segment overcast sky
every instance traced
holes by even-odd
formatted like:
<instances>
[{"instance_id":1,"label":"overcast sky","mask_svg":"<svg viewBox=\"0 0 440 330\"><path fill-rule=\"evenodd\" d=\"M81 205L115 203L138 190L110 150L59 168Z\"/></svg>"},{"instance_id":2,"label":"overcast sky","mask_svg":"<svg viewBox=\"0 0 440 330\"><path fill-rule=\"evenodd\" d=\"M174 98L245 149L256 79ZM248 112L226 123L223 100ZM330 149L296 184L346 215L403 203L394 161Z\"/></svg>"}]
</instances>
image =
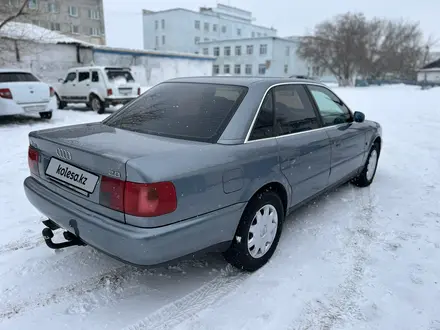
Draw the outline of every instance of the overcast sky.
<instances>
[{"instance_id":1,"label":"overcast sky","mask_svg":"<svg viewBox=\"0 0 440 330\"><path fill-rule=\"evenodd\" d=\"M116 47L143 48L142 17L142 8L154 11L180 7L198 11L199 6L215 7L218 2L251 11L256 19L255 24L276 28L279 36L300 35L312 30L314 25L335 15L349 11L354 12L362 12L368 17L378 16L396 19L401 17L420 22L422 28L426 36L433 35L440 39L440 24L439 20L440 6L440 0L380 0L268 0L233 0L227 1L191 0L104 0L104 8L106 24L106 35L108 45ZM435 47L440 48L440 44Z\"/></svg>"}]
</instances>

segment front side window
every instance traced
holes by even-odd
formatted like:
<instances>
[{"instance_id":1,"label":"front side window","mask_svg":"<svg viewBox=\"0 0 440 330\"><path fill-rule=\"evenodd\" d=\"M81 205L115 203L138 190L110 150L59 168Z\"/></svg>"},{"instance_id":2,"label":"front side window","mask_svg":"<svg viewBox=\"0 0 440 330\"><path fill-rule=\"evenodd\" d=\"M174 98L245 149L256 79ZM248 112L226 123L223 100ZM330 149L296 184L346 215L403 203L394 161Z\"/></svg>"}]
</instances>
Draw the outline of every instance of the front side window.
<instances>
[{"instance_id":1,"label":"front side window","mask_svg":"<svg viewBox=\"0 0 440 330\"><path fill-rule=\"evenodd\" d=\"M330 126L344 123L348 123L353 121L352 116L349 110L339 98L333 93L324 87L312 85L308 85L308 89L309 89L315 101L323 121L324 126Z\"/></svg>"},{"instance_id":2,"label":"front side window","mask_svg":"<svg viewBox=\"0 0 440 330\"><path fill-rule=\"evenodd\" d=\"M273 92L275 104L275 129L278 136L306 131L319 128L319 123L313 106L307 95L305 88L301 85L283 85L281 86L274 87Z\"/></svg>"},{"instance_id":3,"label":"front side window","mask_svg":"<svg viewBox=\"0 0 440 330\"><path fill-rule=\"evenodd\" d=\"M83 82L81 81L89 80L90 78L90 72L79 72L78 75L78 82Z\"/></svg>"},{"instance_id":4,"label":"front side window","mask_svg":"<svg viewBox=\"0 0 440 330\"><path fill-rule=\"evenodd\" d=\"M246 94L248 88L243 86L202 83L184 83L168 82L157 85L146 92L136 100L102 122L109 126L141 133L202 142L215 143L221 135Z\"/></svg>"},{"instance_id":5,"label":"front side window","mask_svg":"<svg viewBox=\"0 0 440 330\"><path fill-rule=\"evenodd\" d=\"M265 138L273 137L274 135L273 129L274 125L273 102L273 95L271 90L266 96L263 102L251 133L249 140L257 140Z\"/></svg>"},{"instance_id":6,"label":"front side window","mask_svg":"<svg viewBox=\"0 0 440 330\"><path fill-rule=\"evenodd\" d=\"M92 71L92 82L99 82L99 73L96 71Z\"/></svg>"}]
</instances>

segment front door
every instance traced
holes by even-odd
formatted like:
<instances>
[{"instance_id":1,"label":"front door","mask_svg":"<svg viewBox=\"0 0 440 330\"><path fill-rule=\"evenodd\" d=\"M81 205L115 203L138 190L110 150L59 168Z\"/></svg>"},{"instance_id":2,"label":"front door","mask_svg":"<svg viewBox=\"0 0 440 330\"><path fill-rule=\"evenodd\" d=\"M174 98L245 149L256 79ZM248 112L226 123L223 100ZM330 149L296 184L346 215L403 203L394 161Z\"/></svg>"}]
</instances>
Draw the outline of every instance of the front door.
<instances>
[{"instance_id":1,"label":"front door","mask_svg":"<svg viewBox=\"0 0 440 330\"><path fill-rule=\"evenodd\" d=\"M363 165L366 148L366 125L362 123L353 122L353 117L347 106L331 91L325 87L314 85L307 85L308 88L315 102L321 116L324 127L327 127L326 131L330 138L332 146L331 167L329 182L330 185L346 178Z\"/></svg>"},{"instance_id":2,"label":"front door","mask_svg":"<svg viewBox=\"0 0 440 330\"><path fill-rule=\"evenodd\" d=\"M78 73L78 84L77 82L75 97L80 101L88 102L88 97L90 93L90 86L91 82L90 75L90 71L88 70L79 70Z\"/></svg>"},{"instance_id":3,"label":"front door","mask_svg":"<svg viewBox=\"0 0 440 330\"><path fill-rule=\"evenodd\" d=\"M77 73L75 72L69 72L66 77L61 86L60 87L60 91L61 99L64 101L68 102L73 100L74 93L77 82Z\"/></svg>"},{"instance_id":4,"label":"front door","mask_svg":"<svg viewBox=\"0 0 440 330\"><path fill-rule=\"evenodd\" d=\"M291 207L322 191L328 184L330 170L331 152L330 140L326 132L322 129L317 115L304 86L296 83L274 87L272 91L275 113L275 131L277 138L281 170L288 180L292 189L292 202Z\"/></svg>"}]
</instances>

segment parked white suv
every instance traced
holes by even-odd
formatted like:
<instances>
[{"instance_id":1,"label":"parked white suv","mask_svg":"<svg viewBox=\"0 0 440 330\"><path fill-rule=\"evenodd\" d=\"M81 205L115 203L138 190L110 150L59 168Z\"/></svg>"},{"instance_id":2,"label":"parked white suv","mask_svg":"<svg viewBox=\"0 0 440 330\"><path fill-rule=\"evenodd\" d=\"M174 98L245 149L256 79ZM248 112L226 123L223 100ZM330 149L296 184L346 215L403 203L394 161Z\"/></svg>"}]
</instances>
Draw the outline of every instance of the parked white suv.
<instances>
[{"instance_id":1,"label":"parked white suv","mask_svg":"<svg viewBox=\"0 0 440 330\"><path fill-rule=\"evenodd\" d=\"M9 115L16 115L39 114L42 119L50 119L52 116L52 111L56 110L57 103L54 94L54 89L46 83L42 82L30 72L22 70L12 69L0 69L0 116Z\"/></svg>"},{"instance_id":2,"label":"parked white suv","mask_svg":"<svg viewBox=\"0 0 440 330\"><path fill-rule=\"evenodd\" d=\"M59 109L63 109L69 103L86 103L88 107L101 114L107 106L112 105L125 104L138 97L141 92L140 86L134 79L129 68L115 67L101 67L96 66L92 67L78 67L68 70L65 80L60 80L61 84L57 88L57 97Z\"/></svg>"}]
</instances>

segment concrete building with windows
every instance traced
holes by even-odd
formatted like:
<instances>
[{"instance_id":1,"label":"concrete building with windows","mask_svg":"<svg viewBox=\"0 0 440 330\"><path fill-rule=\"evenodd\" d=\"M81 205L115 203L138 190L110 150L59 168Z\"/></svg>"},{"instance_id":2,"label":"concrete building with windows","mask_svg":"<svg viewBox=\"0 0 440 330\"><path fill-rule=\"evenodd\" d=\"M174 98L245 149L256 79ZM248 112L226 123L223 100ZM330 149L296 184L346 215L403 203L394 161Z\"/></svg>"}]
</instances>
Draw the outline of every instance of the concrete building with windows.
<instances>
[{"instance_id":1,"label":"concrete building with windows","mask_svg":"<svg viewBox=\"0 0 440 330\"><path fill-rule=\"evenodd\" d=\"M254 20L251 12L229 6L218 4L216 8L200 8L199 12L178 8L155 12L147 10L143 10L143 21L144 49L151 49L165 51L170 51L196 53L199 51L199 43L204 42L218 41L230 39L251 38L256 38L268 36L276 36L277 32L275 29L260 26L252 24Z\"/></svg>"},{"instance_id":2,"label":"concrete building with windows","mask_svg":"<svg viewBox=\"0 0 440 330\"><path fill-rule=\"evenodd\" d=\"M200 54L204 55L215 56L216 60L213 64L213 75L271 76L288 77L294 75L307 75L309 69L306 62L300 59L296 54L298 44L298 40L275 37L259 37L255 38L247 38L211 41L199 43Z\"/></svg>"},{"instance_id":3,"label":"concrete building with windows","mask_svg":"<svg viewBox=\"0 0 440 330\"><path fill-rule=\"evenodd\" d=\"M29 23L67 35L79 40L98 45L106 45L103 5L103 0L77 0L73 1L65 0L29 0L28 6L29 15L20 17L19 21ZM7 0L12 11L15 8L19 8L23 0Z\"/></svg>"}]
</instances>

